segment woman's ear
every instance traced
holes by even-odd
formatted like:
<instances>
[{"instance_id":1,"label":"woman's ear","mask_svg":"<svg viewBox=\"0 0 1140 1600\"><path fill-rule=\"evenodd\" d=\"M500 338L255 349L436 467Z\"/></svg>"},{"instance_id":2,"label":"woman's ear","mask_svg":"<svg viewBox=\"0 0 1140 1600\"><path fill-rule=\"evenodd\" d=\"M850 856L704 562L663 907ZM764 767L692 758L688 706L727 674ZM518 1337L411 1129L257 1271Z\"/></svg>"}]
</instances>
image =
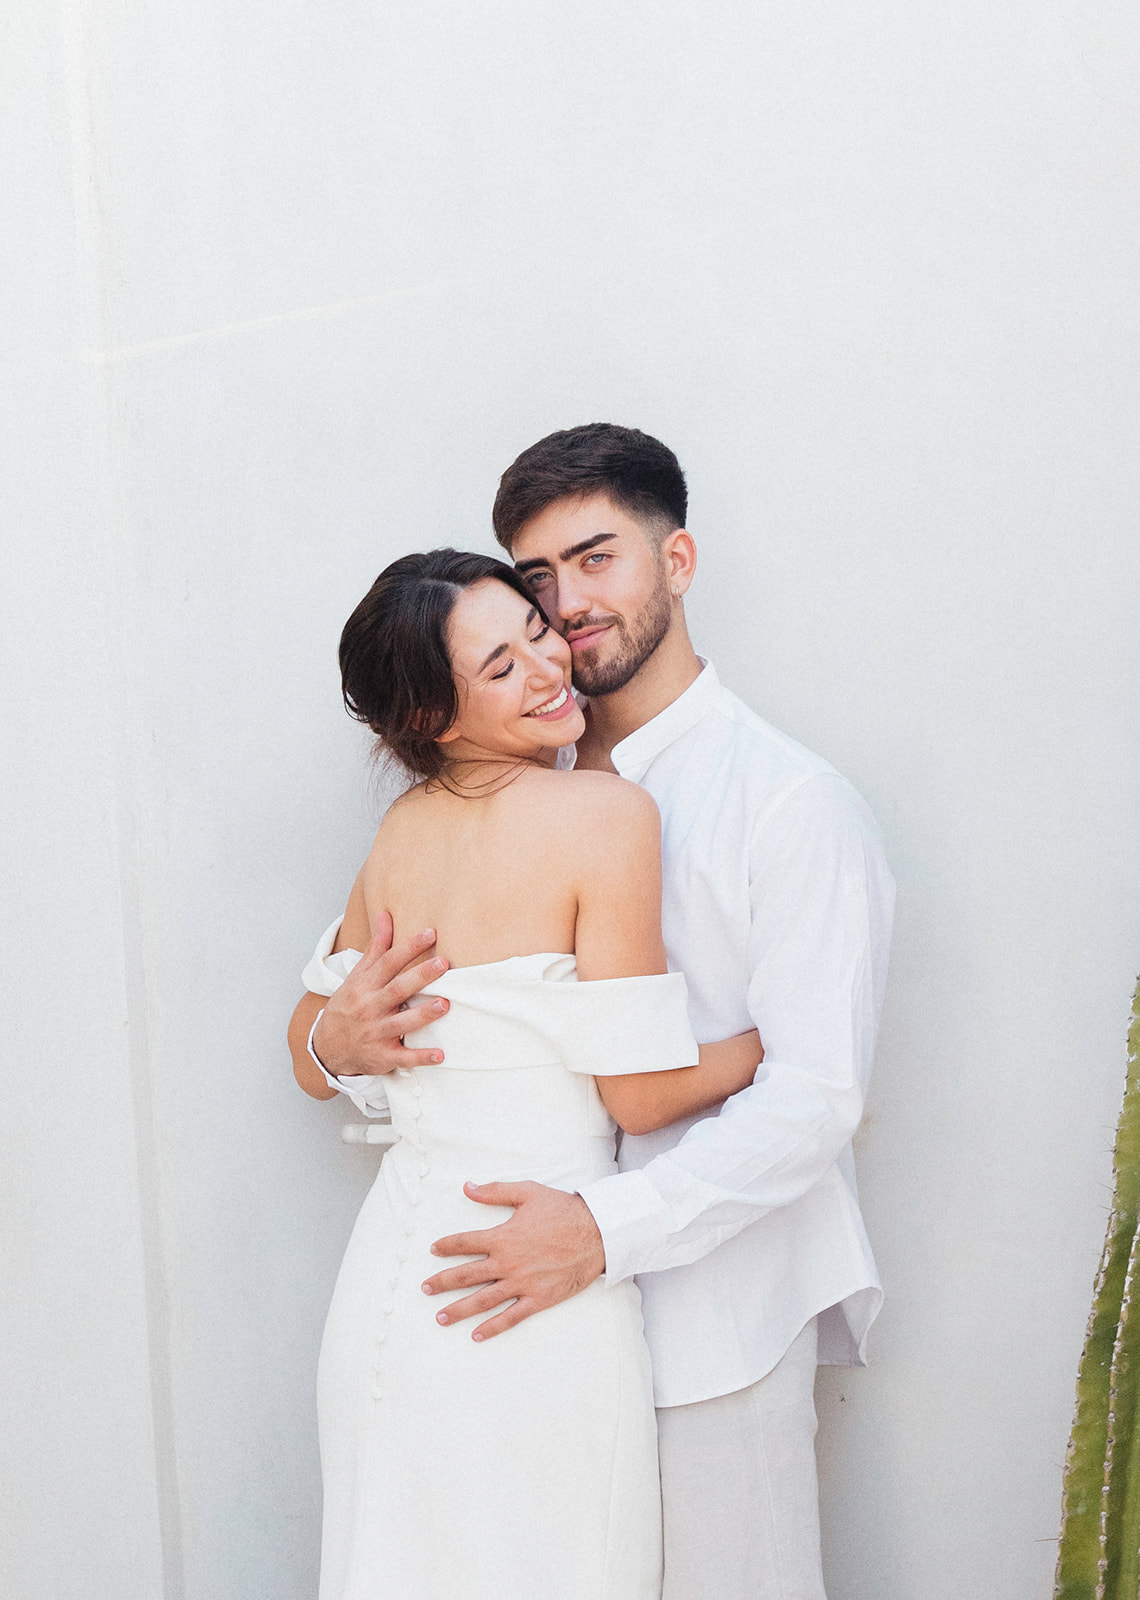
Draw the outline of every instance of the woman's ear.
<instances>
[{"instance_id":1,"label":"woman's ear","mask_svg":"<svg viewBox=\"0 0 1140 1600\"><path fill-rule=\"evenodd\" d=\"M412 725L419 734L429 734L428 725L431 719L431 714L421 709L416 711L412 717ZM456 722L453 722L450 727L443 732L430 734L435 743L451 742L461 735Z\"/></svg>"}]
</instances>

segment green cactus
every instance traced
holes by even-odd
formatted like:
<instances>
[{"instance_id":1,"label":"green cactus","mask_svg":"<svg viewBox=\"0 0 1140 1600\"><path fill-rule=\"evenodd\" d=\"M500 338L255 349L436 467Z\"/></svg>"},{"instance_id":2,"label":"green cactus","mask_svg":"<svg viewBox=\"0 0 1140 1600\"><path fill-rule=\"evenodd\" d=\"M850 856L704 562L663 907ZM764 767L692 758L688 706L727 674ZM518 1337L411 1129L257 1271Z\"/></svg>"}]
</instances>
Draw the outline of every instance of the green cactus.
<instances>
[{"instance_id":1,"label":"green cactus","mask_svg":"<svg viewBox=\"0 0 1140 1600\"><path fill-rule=\"evenodd\" d=\"M1062 1529L1053 1600L1136 1600L1140 1589L1140 1312L1134 1304L1140 1290L1140 984L1133 1001L1125 1095L1114 1148L1114 1195L1078 1377L1076 1412L1065 1464Z\"/></svg>"}]
</instances>

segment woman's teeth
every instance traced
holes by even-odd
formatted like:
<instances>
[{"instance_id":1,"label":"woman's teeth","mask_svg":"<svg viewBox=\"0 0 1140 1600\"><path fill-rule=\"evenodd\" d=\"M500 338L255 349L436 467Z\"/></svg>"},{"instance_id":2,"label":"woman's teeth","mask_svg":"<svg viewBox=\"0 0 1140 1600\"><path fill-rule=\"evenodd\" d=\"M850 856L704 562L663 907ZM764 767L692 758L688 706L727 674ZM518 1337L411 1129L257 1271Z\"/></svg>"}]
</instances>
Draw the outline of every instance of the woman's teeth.
<instances>
[{"instance_id":1,"label":"woman's teeth","mask_svg":"<svg viewBox=\"0 0 1140 1600\"><path fill-rule=\"evenodd\" d=\"M566 702L568 690L565 684L556 697L525 714L532 717L544 715L560 709Z\"/></svg>"}]
</instances>

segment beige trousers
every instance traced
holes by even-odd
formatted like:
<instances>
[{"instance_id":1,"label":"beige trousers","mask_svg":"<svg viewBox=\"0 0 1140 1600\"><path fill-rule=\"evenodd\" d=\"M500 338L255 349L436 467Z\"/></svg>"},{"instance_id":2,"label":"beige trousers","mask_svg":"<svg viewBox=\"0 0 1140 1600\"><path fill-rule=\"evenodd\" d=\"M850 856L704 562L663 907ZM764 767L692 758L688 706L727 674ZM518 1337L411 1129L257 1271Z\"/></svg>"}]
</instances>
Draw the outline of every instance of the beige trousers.
<instances>
[{"instance_id":1,"label":"beige trousers","mask_svg":"<svg viewBox=\"0 0 1140 1600\"><path fill-rule=\"evenodd\" d=\"M818 1498L814 1444L816 1421L813 1395L817 1348L816 1319L810 1321L772 1372L746 1389L692 1404L657 1410L664 1518L665 1566L663 1600L825 1600L820 1557Z\"/></svg>"}]
</instances>

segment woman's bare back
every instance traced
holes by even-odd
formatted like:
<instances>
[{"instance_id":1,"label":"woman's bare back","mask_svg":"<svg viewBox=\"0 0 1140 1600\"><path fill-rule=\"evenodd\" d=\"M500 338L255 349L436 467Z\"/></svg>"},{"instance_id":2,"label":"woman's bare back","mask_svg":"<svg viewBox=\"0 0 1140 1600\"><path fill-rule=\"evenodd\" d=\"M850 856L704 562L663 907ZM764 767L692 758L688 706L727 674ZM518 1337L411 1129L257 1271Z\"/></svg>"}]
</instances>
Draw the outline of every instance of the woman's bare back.
<instances>
[{"instance_id":1,"label":"woman's bare back","mask_svg":"<svg viewBox=\"0 0 1140 1600\"><path fill-rule=\"evenodd\" d=\"M439 786L418 785L390 807L363 870L363 889L371 925L384 909L392 914L396 940L427 926L438 930L437 952L453 966L478 965L538 951L573 953L583 865L598 844L591 820L604 809L610 786L623 781L607 774L562 772L533 767L493 795L462 798Z\"/></svg>"}]
</instances>

